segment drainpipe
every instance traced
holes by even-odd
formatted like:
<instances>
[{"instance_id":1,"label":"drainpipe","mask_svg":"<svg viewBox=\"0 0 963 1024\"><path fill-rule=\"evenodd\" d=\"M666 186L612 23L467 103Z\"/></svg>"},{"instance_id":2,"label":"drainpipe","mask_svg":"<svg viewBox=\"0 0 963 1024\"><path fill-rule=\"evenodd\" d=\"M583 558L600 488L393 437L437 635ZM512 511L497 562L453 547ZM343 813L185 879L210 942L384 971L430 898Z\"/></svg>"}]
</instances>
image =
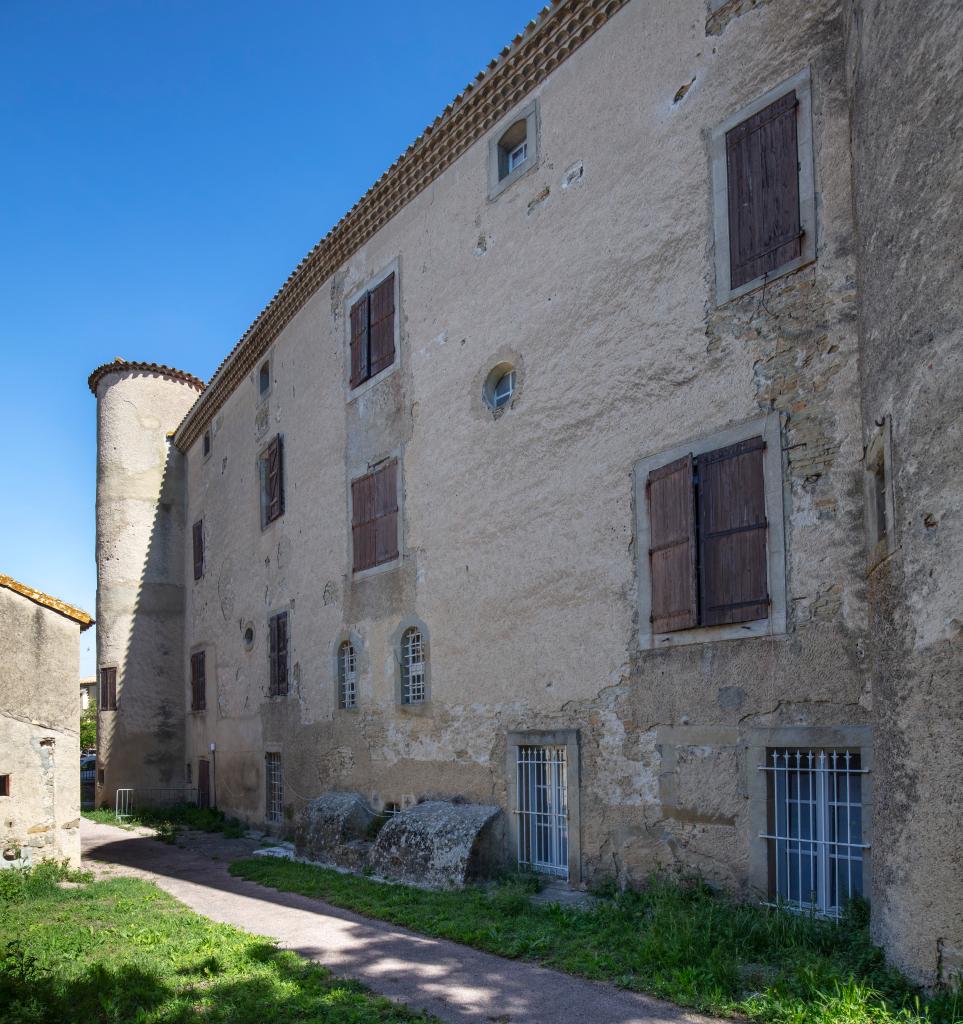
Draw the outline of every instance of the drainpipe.
<instances>
[{"instance_id":1,"label":"drainpipe","mask_svg":"<svg viewBox=\"0 0 963 1024\"><path fill-rule=\"evenodd\" d=\"M210 742L211 762L211 805L212 809L216 809L217 805L216 794L216 746L215 742Z\"/></svg>"}]
</instances>

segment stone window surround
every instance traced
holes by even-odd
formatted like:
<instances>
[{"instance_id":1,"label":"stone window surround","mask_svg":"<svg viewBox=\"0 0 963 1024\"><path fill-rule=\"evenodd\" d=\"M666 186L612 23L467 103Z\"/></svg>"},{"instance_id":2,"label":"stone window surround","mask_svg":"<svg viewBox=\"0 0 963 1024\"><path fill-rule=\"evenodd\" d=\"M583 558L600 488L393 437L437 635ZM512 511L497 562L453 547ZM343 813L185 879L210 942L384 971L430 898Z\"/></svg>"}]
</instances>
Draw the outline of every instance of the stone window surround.
<instances>
[{"instance_id":1,"label":"stone window surround","mask_svg":"<svg viewBox=\"0 0 963 1024\"><path fill-rule=\"evenodd\" d=\"M361 692L360 685L363 672L367 672L369 668L366 649L357 630L346 628L339 631L332 646L330 659L332 675L333 710L335 714L355 714L360 710L361 702ZM355 657L355 689L356 701L354 706L346 708L340 706L339 654L341 646L346 642L351 643L354 649Z\"/></svg>"},{"instance_id":2,"label":"stone window surround","mask_svg":"<svg viewBox=\"0 0 963 1024\"><path fill-rule=\"evenodd\" d=\"M260 405L268 400L273 390L274 376L274 365L273 348L269 348L256 363L255 369L252 374L252 379L255 391L257 405ZM260 372L265 363L268 363L269 377L268 389L262 393L260 389Z\"/></svg>"},{"instance_id":3,"label":"stone window surround","mask_svg":"<svg viewBox=\"0 0 963 1024\"><path fill-rule=\"evenodd\" d=\"M716 305L720 306L761 286L794 271L816 259L817 249L812 119L811 74L808 64L803 70L771 89L729 117L712 131L710 138L710 160L712 179L712 199L715 247ZM793 89L795 89L798 102L797 115L797 144L799 164L799 189L800 225L803 232L800 256L788 262L771 274L758 277L731 289L727 170L725 137L727 132Z\"/></svg>"},{"instance_id":4,"label":"stone window surround","mask_svg":"<svg viewBox=\"0 0 963 1024\"><path fill-rule=\"evenodd\" d=\"M522 177L538 166L540 155L540 114L538 97L531 99L522 107L500 121L489 137L488 158L488 201L493 201L504 191ZM502 138L509 128L521 120L526 120L526 141L528 145L528 156L520 165L499 180L499 146Z\"/></svg>"},{"instance_id":5,"label":"stone window surround","mask_svg":"<svg viewBox=\"0 0 963 1024\"><path fill-rule=\"evenodd\" d=\"M878 426L867 446L864 461L865 516L866 522L868 561L867 570L871 572L899 548L896 526L895 492L894 488L891 417L887 414ZM884 479L884 494L887 531L885 537L879 538L877 531L875 477L878 466L882 468Z\"/></svg>"},{"instance_id":6,"label":"stone window surround","mask_svg":"<svg viewBox=\"0 0 963 1024\"><path fill-rule=\"evenodd\" d=\"M746 783L749 800L750 847L749 852L749 884L754 896L767 901L769 890L769 861L767 840L760 837L767 832L768 799L765 773L758 766L766 763L766 751L771 748L859 750L861 758L861 767L867 771L862 780L862 841L870 847L863 851L863 894L868 896L872 875L873 773L872 746L872 726L800 726L749 729L745 743Z\"/></svg>"},{"instance_id":7,"label":"stone window surround","mask_svg":"<svg viewBox=\"0 0 963 1024\"><path fill-rule=\"evenodd\" d=\"M402 564L404 557L404 472L403 447L398 447L374 461L366 463L354 470L350 470L347 488L347 564L348 578L354 581L364 580L396 569ZM372 472L386 462L393 459L397 460L397 501L398 505L397 522L397 537L398 557L390 561L355 572L352 568L353 564L353 507L352 482Z\"/></svg>"},{"instance_id":8,"label":"stone window surround","mask_svg":"<svg viewBox=\"0 0 963 1024\"><path fill-rule=\"evenodd\" d=\"M391 636L391 648L394 665L394 702L396 709L405 714L414 715L431 713L432 691L431 644L429 630L424 621L413 615L408 615L401 620ZM425 683L425 700L412 704L402 704L402 639L406 631L412 628L418 629L422 636Z\"/></svg>"},{"instance_id":9,"label":"stone window surround","mask_svg":"<svg viewBox=\"0 0 963 1024\"><path fill-rule=\"evenodd\" d=\"M293 615L294 610L290 603L269 608L265 620L265 643L267 662L267 676L265 690L265 696L268 701L281 700L287 700L292 694L292 686L294 679ZM271 654L270 645L270 621L281 613L286 613L287 631L286 637L287 651L287 687L284 693L270 693ZM269 752L271 747L266 748Z\"/></svg>"},{"instance_id":10,"label":"stone window surround","mask_svg":"<svg viewBox=\"0 0 963 1024\"><path fill-rule=\"evenodd\" d=\"M259 532L263 534L276 524L283 520L287 511L287 483L286 472L287 468L286 435L279 430L278 433L269 437L266 443L259 447L255 460L255 478L258 484L258 522ZM280 438L281 450L280 454L281 468L282 513L273 520L266 521L267 507L266 476L267 451L276 436ZM262 461L265 467L262 475Z\"/></svg>"},{"instance_id":11,"label":"stone window surround","mask_svg":"<svg viewBox=\"0 0 963 1024\"><path fill-rule=\"evenodd\" d=\"M663 649L691 644L785 634L787 629L787 603L785 518L787 479L782 445L781 414L772 412L761 417L685 442L641 460L635 466L636 545L639 621L639 645L642 650ZM657 634L653 632L651 620L651 579L649 563L650 531L649 507L646 497L646 483L649 472L690 453L696 456L761 435L767 444L763 459L766 509L768 524L767 537L768 586L770 598L769 618L754 621L712 626L700 626L685 630Z\"/></svg>"},{"instance_id":12,"label":"stone window surround","mask_svg":"<svg viewBox=\"0 0 963 1024\"><path fill-rule=\"evenodd\" d=\"M514 730L507 733L506 762L506 775L508 802L507 814L513 862L517 863L518 833L518 797L517 774L518 748L524 746L564 746L566 750L566 775L568 818L568 885L577 885L581 883L580 784L580 734L578 729L561 729L557 730Z\"/></svg>"},{"instance_id":13,"label":"stone window surround","mask_svg":"<svg viewBox=\"0 0 963 1024\"><path fill-rule=\"evenodd\" d=\"M347 295L343 304L344 336L344 385L347 402L353 402L401 367L401 305L400 301L401 279L401 257L397 256L377 273L367 278L364 282ZM392 363L374 376L367 379L354 388L351 387L351 308L365 293L371 291L394 272L394 358Z\"/></svg>"}]
</instances>

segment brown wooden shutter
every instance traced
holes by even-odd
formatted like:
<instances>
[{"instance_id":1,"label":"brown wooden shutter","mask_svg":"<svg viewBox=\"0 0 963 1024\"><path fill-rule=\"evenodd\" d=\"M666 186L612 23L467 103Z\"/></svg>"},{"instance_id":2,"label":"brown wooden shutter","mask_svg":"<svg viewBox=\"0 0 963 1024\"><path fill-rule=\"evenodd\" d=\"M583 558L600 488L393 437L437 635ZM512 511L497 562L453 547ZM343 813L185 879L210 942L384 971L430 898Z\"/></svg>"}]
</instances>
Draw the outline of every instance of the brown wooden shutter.
<instances>
[{"instance_id":1,"label":"brown wooden shutter","mask_svg":"<svg viewBox=\"0 0 963 1024\"><path fill-rule=\"evenodd\" d=\"M751 621L769 616L767 534L763 461L765 444L761 436L698 456L698 491L702 622L706 625Z\"/></svg>"},{"instance_id":2,"label":"brown wooden shutter","mask_svg":"<svg viewBox=\"0 0 963 1024\"><path fill-rule=\"evenodd\" d=\"M375 564L382 564L398 557L398 541L397 518L398 514L397 483L398 460L392 460L377 471L375 475L375 511L376 519L374 524Z\"/></svg>"},{"instance_id":3,"label":"brown wooden shutter","mask_svg":"<svg viewBox=\"0 0 963 1024\"><path fill-rule=\"evenodd\" d=\"M288 691L288 635L287 626L288 618L286 612L281 612L276 617L276 674L277 678L276 691L277 695L286 695Z\"/></svg>"},{"instance_id":4,"label":"brown wooden shutter","mask_svg":"<svg viewBox=\"0 0 963 1024\"><path fill-rule=\"evenodd\" d=\"M354 388L370 377L370 345L369 341L370 309L370 295L367 293L352 306L350 312L351 336L350 354L351 362L350 387Z\"/></svg>"},{"instance_id":5,"label":"brown wooden shutter","mask_svg":"<svg viewBox=\"0 0 963 1024\"><path fill-rule=\"evenodd\" d=\"M201 651L191 655L192 710L206 710L206 661L205 652Z\"/></svg>"},{"instance_id":6,"label":"brown wooden shutter","mask_svg":"<svg viewBox=\"0 0 963 1024\"><path fill-rule=\"evenodd\" d=\"M791 91L728 132L726 138L730 252L730 287L734 288L777 269L801 254L801 231L799 206L796 93Z\"/></svg>"},{"instance_id":7,"label":"brown wooden shutter","mask_svg":"<svg viewBox=\"0 0 963 1024\"><path fill-rule=\"evenodd\" d=\"M269 695L276 695L278 691L277 656L277 617L272 615L269 619L269 642L268 646L269 662Z\"/></svg>"},{"instance_id":8,"label":"brown wooden shutter","mask_svg":"<svg viewBox=\"0 0 963 1024\"><path fill-rule=\"evenodd\" d=\"M267 451L266 486L267 491L266 514L266 521L270 522L280 517L284 510L283 468L283 442L281 436L277 434L270 444Z\"/></svg>"},{"instance_id":9,"label":"brown wooden shutter","mask_svg":"<svg viewBox=\"0 0 963 1024\"><path fill-rule=\"evenodd\" d=\"M394 289L395 276L392 272L386 279L377 285L370 294L370 366L368 374L371 378L393 363L395 354L394 334L395 312Z\"/></svg>"},{"instance_id":10,"label":"brown wooden shutter","mask_svg":"<svg viewBox=\"0 0 963 1024\"><path fill-rule=\"evenodd\" d=\"M398 491L397 486L398 462L395 458L373 472L352 482L352 525L353 571L358 572L398 558Z\"/></svg>"},{"instance_id":11,"label":"brown wooden shutter","mask_svg":"<svg viewBox=\"0 0 963 1024\"><path fill-rule=\"evenodd\" d=\"M204 568L203 525L203 521L199 521L193 525L193 564L194 580L202 579Z\"/></svg>"},{"instance_id":12,"label":"brown wooden shutter","mask_svg":"<svg viewBox=\"0 0 963 1024\"><path fill-rule=\"evenodd\" d=\"M115 711L117 708L117 697L116 680L117 670L113 667L106 667L101 669L101 686L100 703L103 710Z\"/></svg>"},{"instance_id":13,"label":"brown wooden shutter","mask_svg":"<svg viewBox=\"0 0 963 1024\"><path fill-rule=\"evenodd\" d=\"M696 569L695 509L692 456L690 454L649 473L647 485L650 519L650 569L652 600L652 627L655 634L690 628L698 624L698 606Z\"/></svg>"}]
</instances>

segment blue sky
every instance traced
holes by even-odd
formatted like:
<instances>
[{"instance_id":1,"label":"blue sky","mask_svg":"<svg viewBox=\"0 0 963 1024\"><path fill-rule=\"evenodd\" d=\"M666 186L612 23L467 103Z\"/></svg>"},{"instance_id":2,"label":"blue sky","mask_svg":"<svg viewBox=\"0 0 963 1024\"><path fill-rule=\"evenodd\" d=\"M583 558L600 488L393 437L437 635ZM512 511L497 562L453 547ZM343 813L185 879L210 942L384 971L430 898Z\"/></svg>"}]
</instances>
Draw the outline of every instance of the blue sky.
<instances>
[{"instance_id":1,"label":"blue sky","mask_svg":"<svg viewBox=\"0 0 963 1024\"><path fill-rule=\"evenodd\" d=\"M92 368L117 356L172 364L206 379L295 265L465 84L533 17L542 4L525 0L487 0L483 5L429 0L335 4L297 0L82 0L2 0L0 14L0 347L7 384L5 439L0 449L0 571L94 612L95 405L85 381ZM82 674L95 671L93 630L80 641Z\"/></svg>"}]
</instances>

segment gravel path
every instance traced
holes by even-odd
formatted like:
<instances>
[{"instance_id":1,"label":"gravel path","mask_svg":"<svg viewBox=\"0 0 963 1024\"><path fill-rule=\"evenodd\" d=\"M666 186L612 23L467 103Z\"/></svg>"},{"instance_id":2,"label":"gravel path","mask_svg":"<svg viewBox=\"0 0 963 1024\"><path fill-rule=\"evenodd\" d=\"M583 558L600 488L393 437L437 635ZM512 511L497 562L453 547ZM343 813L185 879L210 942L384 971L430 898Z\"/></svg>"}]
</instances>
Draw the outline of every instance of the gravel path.
<instances>
[{"instance_id":1,"label":"gravel path","mask_svg":"<svg viewBox=\"0 0 963 1024\"><path fill-rule=\"evenodd\" d=\"M448 941L421 936L385 922L376 921L294 893L283 893L228 875L228 861L249 855L258 843L249 839L232 840L198 833L180 837L178 846L159 843L141 830L130 832L83 819L81 829L85 865L101 876L129 874L149 879L201 915L277 940L279 945L322 964L341 976L358 979L380 994L454 1024L483 1021L504 1024L715 1024L712 1020L640 994L621 991L610 985L588 981L521 961L504 959Z\"/></svg>"}]
</instances>

